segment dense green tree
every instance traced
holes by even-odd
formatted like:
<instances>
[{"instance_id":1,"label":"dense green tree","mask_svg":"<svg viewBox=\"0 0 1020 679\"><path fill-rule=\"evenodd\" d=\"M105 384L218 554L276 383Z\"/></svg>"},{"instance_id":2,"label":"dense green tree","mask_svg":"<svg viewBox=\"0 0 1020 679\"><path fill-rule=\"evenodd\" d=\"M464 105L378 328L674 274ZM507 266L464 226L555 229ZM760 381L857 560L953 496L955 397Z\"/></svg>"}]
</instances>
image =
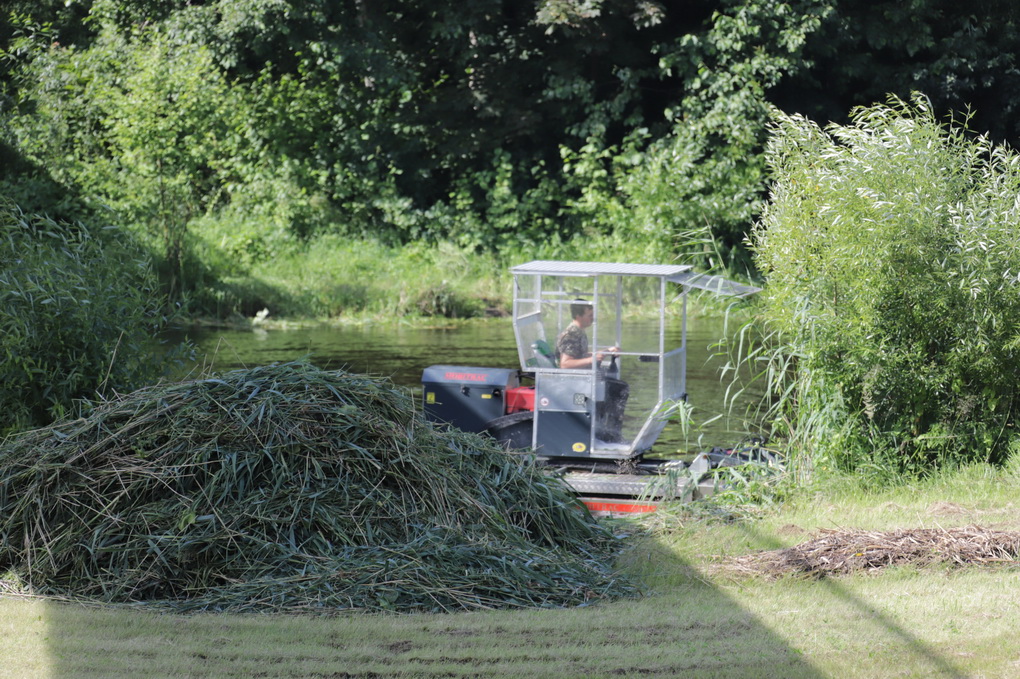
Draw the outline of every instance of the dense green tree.
<instances>
[{"instance_id":1,"label":"dense green tree","mask_svg":"<svg viewBox=\"0 0 1020 679\"><path fill-rule=\"evenodd\" d=\"M631 126L645 119L648 104L660 114L668 99L645 83L658 80L658 57L641 44L656 39L646 31L669 33L655 4L605 3L586 25L548 11L548 26L537 23L535 7L492 1L464 6L455 2L327 3L252 3L220 2L198 6L186 3L137 3L102 0L91 6L96 35L80 53L99 58L134 54L138 42L157 32L185 51L204 47L235 86L255 90L257 107L247 111L270 133L262 135L277 153L309 167L302 190L321 195L342 213L347 231L368 232L398 241L452 236L485 247L499 246L504 235L546 238L550 231L569 236L579 225L567 215L559 215L565 196L556 187L561 144L582 145L594 136L609 144L626 136ZM310 107L295 126L274 116L274 107L296 111L280 84L289 79L326 106ZM62 69L73 72L87 63L86 57L65 57ZM125 72L125 64L108 64L107 70ZM86 78L103 78L103 71L81 73ZM38 92L26 91L26 99L38 99ZM266 88L285 97L264 96Z\"/></svg>"},{"instance_id":2,"label":"dense green tree","mask_svg":"<svg viewBox=\"0 0 1020 679\"><path fill-rule=\"evenodd\" d=\"M533 2L427 0L44 0L38 3L16 0L1 24L0 139L23 160L4 169L10 195L32 195L17 180L45 175L67 190L66 208L113 209L159 242L168 286L200 284L190 247L224 247L239 265L272 256L285 243L330 231L394 243L443 240L478 249L513 251L584 235L641 244L647 257L659 259L692 248L691 232L713 243L701 263L732 265L747 261L742 242L767 191L763 152L769 104L824 120L843 120L851 107L893 94L926 91L938 112L976 107L975 126L1006 142L1017 141L1016 9L1004 0L968 7L937 0L865 2L858 0L694 0L679 6L647 0L537 0Z\"/></svg>"},{"instance_id":3,"label":"dense green tree","mask_svg":"<svg viewBox=\"0 0 1020 679\"><path fill-rule=\"evenodd\" d=\"M883 100L890 93L906 99L915 91L924 92L940 114L971 109L974 113L972 126L997 140L1020 148L1020 22L1020 6L1011 0L986 0L979 3L963 3L944 0L835 0L820 27L810 35L805 49L812 67L798 71L796 77L787 80L772 92L772 101L785 111L802 113L820 122L845 122L852 108Z\"/></svg>"},{"instance_id":4,"label":"dense green tree","mask_svg":"<svg viewBox=\"0 0 1020 679\"><path fill-rule=\"evenodd\" d=\"M769 117L769 93L785 80L808 66L804 45L829 14L830 6L813 0L785 3L743 1L722 3L703 33L686 34L656 48L664 72L681 76L683 85L673 106L664 112L674 125L669 134L652 140L644 154L619 153L623 168L612 188L626 198L624 208L615 212L618 228L653 240L657 233L665 249L672 245L681 251L701 241L708 245L702 264L740 268L750 267L743 245L748 226L760 211L767 182L763 151ZM677 245L669 241L681 236L686 244Z\"/></svg>"}]
</instances>

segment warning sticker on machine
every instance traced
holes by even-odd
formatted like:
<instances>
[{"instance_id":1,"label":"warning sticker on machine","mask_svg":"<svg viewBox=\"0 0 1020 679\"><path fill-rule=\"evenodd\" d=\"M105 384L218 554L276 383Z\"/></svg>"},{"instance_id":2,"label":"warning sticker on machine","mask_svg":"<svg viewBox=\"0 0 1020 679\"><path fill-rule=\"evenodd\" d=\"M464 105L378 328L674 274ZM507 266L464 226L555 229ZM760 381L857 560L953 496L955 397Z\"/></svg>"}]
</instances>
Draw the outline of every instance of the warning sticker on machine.
<instances>
[{"instance_id":1,"label":"warning sticker on machine","mask_svg":"<svg viewBox=\"0 0 1020 679\"><path fill-rule=\"evenodd\" d=\"M489 375L486 373L480 373L458 372L449 371L445 373L445 378L450 381L464 381L485 382L489 382Z\"/></svg>"},{"instance_id":2,"label":"warning sticker on machine","mask_svg":"<svg viewBox=\"0 0 1020 679\"><path fill-rule=\"evenodd\" d=\"M436 397L435 392L426 392L426 403L431 404L435 404L436 400Z\"/></svg>"}]
</instances>

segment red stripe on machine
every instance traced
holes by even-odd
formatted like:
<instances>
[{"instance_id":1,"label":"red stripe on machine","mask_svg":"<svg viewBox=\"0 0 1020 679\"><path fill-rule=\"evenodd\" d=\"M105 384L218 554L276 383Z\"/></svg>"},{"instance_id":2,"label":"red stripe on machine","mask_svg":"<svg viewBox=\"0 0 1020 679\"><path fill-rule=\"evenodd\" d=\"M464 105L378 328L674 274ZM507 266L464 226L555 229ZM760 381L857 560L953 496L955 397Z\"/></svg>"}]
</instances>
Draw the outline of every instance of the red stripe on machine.
<instances>
[{"instance_id":1,"label":"red stripe on machine","mask_svg":"<svg viewBox=\"0 0 1020 679\"><path fill-rule=\"evenodd\" d=\"M621 502L594 500L582 500L591 512L632 513L648 513L656 511L658 504L650 503L628 502Z\"/></svg>"}]
</instances>

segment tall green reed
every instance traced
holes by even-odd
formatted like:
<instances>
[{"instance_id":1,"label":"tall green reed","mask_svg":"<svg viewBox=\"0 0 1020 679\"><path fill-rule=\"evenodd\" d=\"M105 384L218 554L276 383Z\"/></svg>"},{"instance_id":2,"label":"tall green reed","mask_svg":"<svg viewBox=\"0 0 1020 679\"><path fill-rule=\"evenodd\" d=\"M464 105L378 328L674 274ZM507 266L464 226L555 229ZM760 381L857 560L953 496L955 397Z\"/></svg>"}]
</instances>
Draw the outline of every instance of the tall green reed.
<instances>
[{"instance_id":1,"label":"tall green reed","mask_svg":"<svg viewBox=\"0 0 1020 679\"><path fill-rule=\"evenodd\" d=\"M1013 151L971 134L960 120L938 121L924 96L916 95L909 103L897 99L854 111L850 125L821 127L802 117L777 113L767 154L774 179L771 200L751 236L756 262L767 279L760 319L767 342L747 356L770 388L769 415L778 430L791 438L816 466L866 473L877 468L886 474L923 473L943 465L969 461L1001 461L1015 439L1020 315L1020 232L1015 228L1020 209L1020 159Z\"/></svg>"}]
</instances>

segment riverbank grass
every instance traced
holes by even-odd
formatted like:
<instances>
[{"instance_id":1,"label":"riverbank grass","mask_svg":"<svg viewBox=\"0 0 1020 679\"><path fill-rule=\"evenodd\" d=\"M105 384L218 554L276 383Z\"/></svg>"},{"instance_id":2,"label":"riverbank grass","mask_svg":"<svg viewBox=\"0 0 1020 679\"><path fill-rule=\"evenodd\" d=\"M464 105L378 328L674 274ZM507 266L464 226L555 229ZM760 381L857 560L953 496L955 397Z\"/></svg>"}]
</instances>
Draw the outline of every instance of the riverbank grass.
<instances>
[{"instance_id":1,"label":"riverbank grass","mask_svg":"<svg viewBox=\"0 0 1020 679\"><path fill-rule=\"evenodd\" d=\"M515 265L535 259L614 262L675 263L673 252L656 252L608 235L583 240L584 246L558 242L501 253L482 252L449 243L390 245L373 240L355 240L335 235L324 235L306 242L289 242L271 255L252 261L228 257L208 243L204 259L210 263L209 278L190 295L186 314L193 318L232 323L260 317L271 323L351 323L378 322L390 319L464 319L508 314L512 303L512 277L508 271ZM716 311L729 305L703 301L695 304ZM742 278L739 272L728 276Z\"/></svg>"},{"instance_id":2,"label":"riverbank grass","mask_svg":"<svg viewBox=\"0 0 1020 679\"><path fill-rule=\"evenodd\" d=\"M1020 529L1015 503L1017 476L1013 467L972 466L931 479L864 493L847 483L796 491L780 508L760 517L726 521L678 509L659 516L644 537L635 537L620 566L645 585L645 597L579 608L448 614L312 616L158 615L130 609L96 609L65 603L13 597L0 598L0 676L101 676L306 677L608 677L631 676L764 677L1008 677L1020 670L1020 573L1014 565L899 567L834 577L756 577L726 569L729 558L802 544L823 530L887 530L978 526L1004 531Z\"/></svg>"}]
</instances>

